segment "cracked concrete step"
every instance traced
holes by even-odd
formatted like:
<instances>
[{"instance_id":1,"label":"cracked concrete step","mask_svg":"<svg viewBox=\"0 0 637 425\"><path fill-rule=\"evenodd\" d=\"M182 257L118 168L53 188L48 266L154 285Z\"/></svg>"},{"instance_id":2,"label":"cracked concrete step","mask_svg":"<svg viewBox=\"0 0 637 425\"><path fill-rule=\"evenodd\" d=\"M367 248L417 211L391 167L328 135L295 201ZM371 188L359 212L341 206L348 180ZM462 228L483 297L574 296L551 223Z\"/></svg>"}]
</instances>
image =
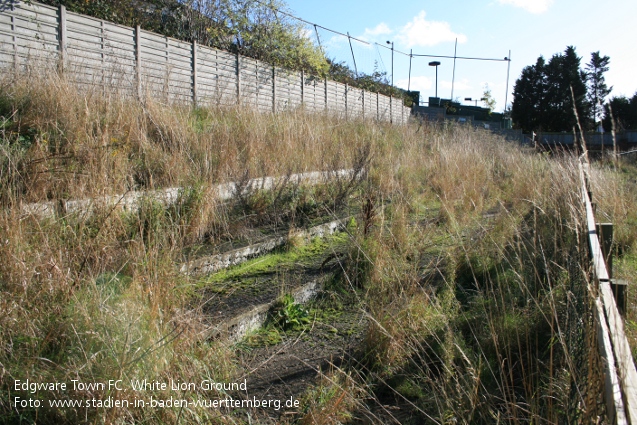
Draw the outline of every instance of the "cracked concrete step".
<instances>
[{"instance_id":1,"label":"cracked concrete step","mask_svg":"<svg viewBox=\"0 0 637 425\"><path fill-rule=\"evenodd\" d=\"M244 247L232 250L224 253L202 257L182 264L179 269L179 272L190 275L199 275L213 273L222 269L245 262L250 259L269 253L278 248L286 244L291 238L298 237L302 237L308 239L315 237L324 237L344 229L348 218L336 220L312 227L306 230L302 230L284 235L272 237L264 241Z\"/></svg>"},{"instance_id":2,"label":"cracked concrete step","mask_svg":"<svg viewBox=\"0 0 637 425\"><path fill-rule=\"evenodd\" d=\"M118 207L126 211L130 211L138 209L144 199L150 198L167 206L176 202L186 189L178 187L147 191L132 191L122 194L75 200L58 200L25 204L21 206L22 215L34 215L41 219L70 214L82 214L87 215L92 214L95 209L100 208ZM225 201L232 199L238 194L246 194L253 190L271 190L279 183L283 182L297 184L303 183L313 185L336 179L359 178L361 171L357 174L355 170L349 169L310 172L281 177L267 177L252 179L243 184L232 182L220 184L215 187L216 196L218 200Z\"/></svg>"}]
</instances>

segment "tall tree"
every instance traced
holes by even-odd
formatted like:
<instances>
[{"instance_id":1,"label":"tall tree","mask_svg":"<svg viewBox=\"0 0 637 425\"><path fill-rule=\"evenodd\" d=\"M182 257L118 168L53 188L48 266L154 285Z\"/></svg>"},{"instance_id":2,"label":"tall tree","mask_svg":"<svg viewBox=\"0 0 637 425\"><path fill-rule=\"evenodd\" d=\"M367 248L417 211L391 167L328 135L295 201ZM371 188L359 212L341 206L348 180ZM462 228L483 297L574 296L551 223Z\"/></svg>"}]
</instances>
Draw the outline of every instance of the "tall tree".
<instances>
[{"instance_id":1,"label":"tall tree","mask_svg":"<svg viewBox=\"0 0 637 425\"><path fill-rule=\"evenodd\" d=\"M573 46L568 46L562 54L554 54L547 63L540 55L535 65L525 67L520 77L516 82L514 88L514 98L512 108L512 117L516 126L528 132L533 131L550 131L554 132L571 131L576 124L573 108L575 106L584 127L588 125L589 106L586 96L587 91L585 71L580 70L580 60ZM571 87L575 96L575 103L571 92Z\"/></svg>"},{"instance_id":2,"label":"tall tree","mask_svg":"<svg viewBox=\"0 0 637 425\"><path fill-rule=\"evenodd\" d=\"M586 65L586 69L588 78L588 98L591 108L591 113L590 117L593 123L596 123L602 119L603 106L605 99L610 93L612 89L607 87L605 80L604 73L608 71L610 59L608 56L601 56L599 51L592 53L590 62Z\"/></svg>"},{"instance_id":3,"label":"tall tree","mask_svg":"<svg viewBox=\"0 0 637 425\"><path fill-rule=\"evenodd\" d=\"M535 65L531 65L524 68L520 77L515 83L513 96L514 98L511 111L511 116L517 127L522 128L525 132L538 131L543 131L545 128L544 117L547 108L546 97L547 86L546 67L546 63L544 58L540 55Z\"/></svg>"},{"instance_id":4,"label":"tall tree","mask_svg":"<svg viewBox=\"0 0 637 425\"><path fill-rule=\"evenodd\" d=\"M637 92L630 99L624 96L617 96L610 99L604 106L604 113L603 124L604 130L608 132L612 130L611 118L614 120L616 131L629 130L637 130ZM612 109L612 117L611 114L611 107Z\"/></svg>"}]
</instances>

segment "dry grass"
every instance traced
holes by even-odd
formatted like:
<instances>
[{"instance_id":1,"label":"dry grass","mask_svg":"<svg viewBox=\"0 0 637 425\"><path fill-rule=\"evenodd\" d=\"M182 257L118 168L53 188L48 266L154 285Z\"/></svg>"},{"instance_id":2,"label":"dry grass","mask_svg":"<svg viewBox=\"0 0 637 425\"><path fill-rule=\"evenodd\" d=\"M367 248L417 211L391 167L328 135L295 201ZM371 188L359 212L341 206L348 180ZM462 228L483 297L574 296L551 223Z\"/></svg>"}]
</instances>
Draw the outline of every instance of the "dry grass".
<instances>
[{"instance_id":1,"label":"dry grass","mask_svg":"<svg viewBox=\"0 0 637 425\"><path fill-rule=\"evenodd\" d=\"M350 254L347 279L358 292L370 319L362 353L354 370L335 370L307 397L301 423L340 423L350 420L381 423L407 421L441 423L551 422L572 418L573 408L584 418L593 418L598 412L575 396L581 372L571 340L585 337L572 328L573 307L585 310L585 300L573 306L571 282L581 282L581 269L574 270L579 223L577 168L573 157L554 158L525 151L488 132L456 125L412 124L401 127L362 121L344 122L328 116L297 111L276 115L254 113L248 109L195 109L164 105L149 99L142 103L96 92L80 92L54 74L0 80L0 204L0 339L1 413L15 423L20 419L8 403L8 391L14 379L42 382L80 380L96 382L118 379L232 380L236 375L232 348L202 340L204 319L192 301L193 283L173 267L184 247L194 243L211 243L240 231L230 222L231 209L218 203L211 188L216 183L257 177L364 167L367 176L357 189L362 211ZM20 204L45 200L74 199L174 186L192 187L169 209L149 199L134 213L105 208L88 217L74 215L42 220L20 215ZM238 419L215 409L129 409L88 410L22 410L23 416L44 423L191 423L235 423ZM595 186L612 188L613 196L602 196L599 206L618 222L633 221L635 198L623 181L606 172L596 176ZM345 181L311 193L316 199L296 200L332 206L352 191ZM263 217L278 196L245 199L243 214ZM630 253L636 240L634 229L623 225L618 232L619 243ZM274 220L290 217L288 204L275 207ZM64 397L107 396L85 392ZM192 398L211 398L201 391ZM40 394L45 400L61 394ZM386 408L400 406L403 413Z\"/></svg>"}]
</instances>

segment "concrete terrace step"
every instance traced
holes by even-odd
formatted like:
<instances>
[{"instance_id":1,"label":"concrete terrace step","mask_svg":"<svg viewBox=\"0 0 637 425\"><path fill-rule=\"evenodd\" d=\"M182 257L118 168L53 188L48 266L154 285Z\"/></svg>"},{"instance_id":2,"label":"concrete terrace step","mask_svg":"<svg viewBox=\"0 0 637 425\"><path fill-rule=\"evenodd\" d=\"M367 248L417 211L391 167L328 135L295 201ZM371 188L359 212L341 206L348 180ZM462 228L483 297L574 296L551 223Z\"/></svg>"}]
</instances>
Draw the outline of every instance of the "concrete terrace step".
<instances>
[{"instance_id":1,"label":"concrete terrace step","mask_svg":"<svg viewBox=\"0 0 637 425\"><path fill-rule=\"evenodd\" d=\"M339 219L312 227L306 230L299 230L295 232L284 235L275 236L261 242L219 254L202 257L182 264L179 269L181 273L192 275L198 275L212 273L228 267L242 263L248 260L268 253L284 245L293 237L302 237L307 239L315 237L323 237L344 229L347 219Z\"/></svg>"},{"instance_id":2,"label":"concrete terrace step","mask_svg":"<svg viewBox=\"0 0 637 425\"><path fill-rule=\"evenodd\" d=\"M21 206L21 214L26 215L32 215L41 219L70 214L92 214L95 209L101 208L118 207L126 211L132 211L139 208L143 199L153 199L167 206L175 203L184 192L184 188L177 187L147 191L131 191L123 194L104 196L95 198L75 200L59 200L25 204ZM256 190L271 190L281 183L299 184L303 183L313 185L328 182L333 179L344 179L359 178L361 173L351 169L330 171L318 171L279 177L267 177L252 179L243 184L234 182L220 184L215 187L216 199L225 201L235 198L239 193L244 195Z\"/></svg>"},{"instance_id":3,"label":"concrete terrace step","mask_svg":"<svg viewBox=\"0 0 637 425\"><path fill-rule=\"evenodd\" d=\"M217 324L209 328L206 334L206 339L225 339L231 342L237 342L249 333L256 330L262 326L267 319L267 312L276 304L277 298L273 300L253 306L249 310L235 316L221 321ZM308 302L322 290L325 278L323 277L308 282L290 292L295 302L303 304Z\"/></svg>"}]
</instances>

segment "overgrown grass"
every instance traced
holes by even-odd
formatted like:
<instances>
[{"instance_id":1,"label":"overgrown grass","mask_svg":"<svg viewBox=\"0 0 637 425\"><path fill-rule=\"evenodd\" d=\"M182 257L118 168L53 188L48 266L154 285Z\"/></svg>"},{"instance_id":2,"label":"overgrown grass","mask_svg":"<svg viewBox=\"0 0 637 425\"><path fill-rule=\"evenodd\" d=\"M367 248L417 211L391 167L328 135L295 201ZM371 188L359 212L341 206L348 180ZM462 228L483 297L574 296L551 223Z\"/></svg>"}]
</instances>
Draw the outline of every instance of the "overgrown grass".
<instances>
[{"instance_id":1,"label":"overgrown grass","mask_svg":"<svg viewBox=\"0 0 637 425\"><path fill-rule=\"evenodd\" d=\"M81 92L55 74L7 77L0 79L0 295L0 415L5 422L72 423L232 423L240 420L227 411L212 409L145 408L91 409L14 409L10 403L14 379L42 382L106 382L110 379L200 382L204 379L230 382L238 376L233 347L203 339L206 323L202 310L192 306L197 282L176 272L185 247L241 237L242 222L302 221L294 217L333 212L342 203L358 203L361 211L349 233L341 291L352 293L369 318L364 341L351 367L331 370L307 395L298 423L341 423L358 419L371 423L467 423L592 421L603 414L589 367L596 362L588 332L590 323L577 321L590 305L581 268L579 187L576 160L569 156L551 157L522 149L486 131L450 124L413 123L404 127L352 120L348 122L300 110L276 115L258 114L248 109L195 109L117 98L97 91ZM636 194L632 177L601 166L594 174L593 189L602 215L617 223L616 246L624 259L618 273L634 277ZM77 199L173 186L189 187L170 208L147 198L134 213L104 207L91 215L73 214L44 219L22 215L21 204L46 200ZM339 169L358 169L362 180L339 180L313 190L282 183L269 194L257 193L230 204L219 203L212 188L219 182L246 182L250 178ZM130 397L105 391L56 391L37 394L40 399ZM144 391L139 397L170 397L170 392ZM215 398L209 393L197 391L191 398ZM288 253L275 261L299 261ZM299 248L300 255L315 248L312 244Z\"/></svg>"}]
</instances>

